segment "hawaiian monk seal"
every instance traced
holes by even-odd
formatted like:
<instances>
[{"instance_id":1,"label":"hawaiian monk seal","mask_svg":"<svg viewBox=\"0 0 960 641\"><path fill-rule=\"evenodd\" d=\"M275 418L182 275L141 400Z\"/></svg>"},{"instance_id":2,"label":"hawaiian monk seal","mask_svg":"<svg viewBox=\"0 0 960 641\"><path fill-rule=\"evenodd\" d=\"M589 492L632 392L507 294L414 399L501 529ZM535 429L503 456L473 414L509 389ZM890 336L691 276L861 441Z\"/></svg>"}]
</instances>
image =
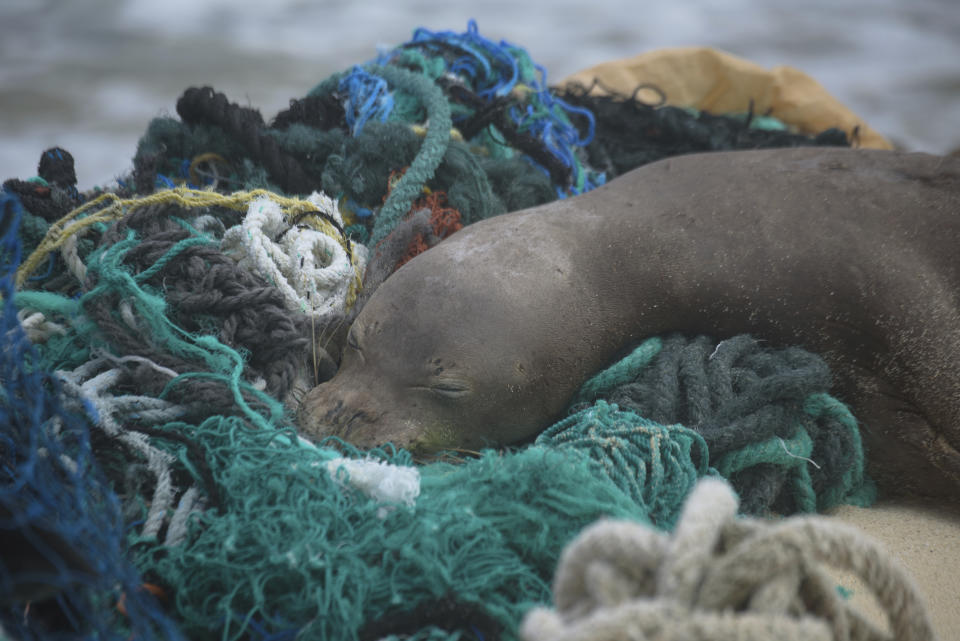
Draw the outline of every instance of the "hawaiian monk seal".
<instances>
[{"instance_id":1,"label":"hawaiian monk seal","mask_svg":"<svg viewBox=\"0 0 960 641\"><path fill-rule=\"evenodd\" d=\"M641 167L585 195L478 222L404 265L375 292L350 329L340 371L332 380L309 391L300 409L300 424L308 436L338 435L364 448L388 441L418 451L502 444L528 439L558 419L582 382L640 339L670 331L708 334L719 339L748 332L777 346L797 345L822 355L834 371L836 395L850 404L861 425L873 473L883 490L956 497L960 482L960 159L885 151L811 148L702 154L672 158Z\"/></svg>"}]
</instances>

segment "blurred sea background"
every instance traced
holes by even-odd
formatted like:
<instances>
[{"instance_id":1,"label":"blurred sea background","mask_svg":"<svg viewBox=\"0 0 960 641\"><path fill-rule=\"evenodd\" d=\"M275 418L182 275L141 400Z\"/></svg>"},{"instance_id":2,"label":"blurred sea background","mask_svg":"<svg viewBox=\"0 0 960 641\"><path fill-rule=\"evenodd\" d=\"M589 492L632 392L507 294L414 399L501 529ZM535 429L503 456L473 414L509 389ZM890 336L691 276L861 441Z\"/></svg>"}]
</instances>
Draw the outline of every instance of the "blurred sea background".
<instances>
[{"instance_id":1,"label":"blurred sea background","mask_svg":"<svg viewBox=\"0 0 960 641\"><path fill-rule=\"evenodd\" d=\"M489 2L398 0L387 3L341 0L0 0L0 179L33 177L42 150L59 144L75 156L80 189L104 185L130 169L137 142L152 117L175 113L175 101L190 85L211 85L232 101L259 109L266 120L331 74L375 57L378 46L390 48L409 40L415 27L462 32L474 17L483 36L523 46L546 69L551 83L593 64L667 46L704 45L717 47L769 67L786 63L806 71L877 130L903 149L945 153L960 147L960 0L496 0Z\"/></svg>"}]
</instances>

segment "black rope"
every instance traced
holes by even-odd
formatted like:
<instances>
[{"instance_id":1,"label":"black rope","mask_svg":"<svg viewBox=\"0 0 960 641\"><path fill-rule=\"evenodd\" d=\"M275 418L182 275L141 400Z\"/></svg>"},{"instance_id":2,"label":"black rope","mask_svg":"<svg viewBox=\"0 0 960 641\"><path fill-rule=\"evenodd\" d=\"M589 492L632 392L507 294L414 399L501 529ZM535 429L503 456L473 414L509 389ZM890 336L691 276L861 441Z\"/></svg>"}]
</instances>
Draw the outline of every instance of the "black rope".
<instances>
[{"instance_id":1,"label":"black rope","mask_svg":"<svg viewBox=\"0 0 960 641\"><path fill-rule=\"evenodd\" d=\"M259 111L231 103L224 94L215 91L210 87L191 87L184 92L176 106L177 112L185 123L215 125L240 142L251 156L265 167L270 176L285 192L303 194L320 189L319 177L310 177L297 159L283 150L275 139L265 133L266 126Z\"/></svg>"}]
</instances>

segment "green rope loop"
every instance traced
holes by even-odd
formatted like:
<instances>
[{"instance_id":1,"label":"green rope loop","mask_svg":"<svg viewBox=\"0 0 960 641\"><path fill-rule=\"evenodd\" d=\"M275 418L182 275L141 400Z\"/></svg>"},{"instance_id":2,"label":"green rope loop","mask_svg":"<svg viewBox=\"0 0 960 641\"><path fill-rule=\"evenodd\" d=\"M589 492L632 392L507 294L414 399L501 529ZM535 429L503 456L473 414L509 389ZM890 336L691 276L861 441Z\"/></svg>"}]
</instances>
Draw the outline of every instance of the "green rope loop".
<instances>
[{"instance_id":1,"label":"green rope loop","mask_svg":"<svg viewBox=\"0 0 960 641\"><path fill-rule=\"evenodd\" d=\"M369 242L375 244L384 238L409 211L413 203L422 193L422 186L432 178L443 158L449 145L452 123L449 105L441 89L426 76L398 67L370 64L363 68L370 73L380 76L397 89L411 94L421 102L427 113L427 132L420 150L406 172L393 188L376 218ZM322 95L334 91L345 74L341 73L331 77L310 91L309 96Z\"/></svg>"}]
</instances>

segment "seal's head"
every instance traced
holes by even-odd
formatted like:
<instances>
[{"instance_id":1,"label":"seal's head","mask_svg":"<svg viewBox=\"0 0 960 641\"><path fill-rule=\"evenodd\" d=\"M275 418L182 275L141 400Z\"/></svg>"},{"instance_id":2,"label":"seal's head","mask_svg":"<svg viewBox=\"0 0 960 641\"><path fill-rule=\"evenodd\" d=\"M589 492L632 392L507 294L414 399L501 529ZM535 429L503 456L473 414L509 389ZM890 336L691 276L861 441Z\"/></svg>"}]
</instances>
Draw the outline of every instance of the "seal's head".
<instances>
[{"instance_id":1,"label":"seal's head","mask_svg":"<svg viewBox=\"0 0 960 641\"><path fill-rule=\"evenodd\" d=\"M298 422L304 435L315 439L335 435L363 449L389 442L422 455L448 448L475 449L523 440L544 427L544 418L559 416L583 374L574 373L549 382L542 380L565 351L550 346L541 333L533 340L531 328L544 328L535 305L523 306L517 278L503 285L464 276L458 269L457 253L442 245L422 255L393 274L370 299L349 330L338 375L308 392L300 406Z\"/></svg>"}]
</instances>

